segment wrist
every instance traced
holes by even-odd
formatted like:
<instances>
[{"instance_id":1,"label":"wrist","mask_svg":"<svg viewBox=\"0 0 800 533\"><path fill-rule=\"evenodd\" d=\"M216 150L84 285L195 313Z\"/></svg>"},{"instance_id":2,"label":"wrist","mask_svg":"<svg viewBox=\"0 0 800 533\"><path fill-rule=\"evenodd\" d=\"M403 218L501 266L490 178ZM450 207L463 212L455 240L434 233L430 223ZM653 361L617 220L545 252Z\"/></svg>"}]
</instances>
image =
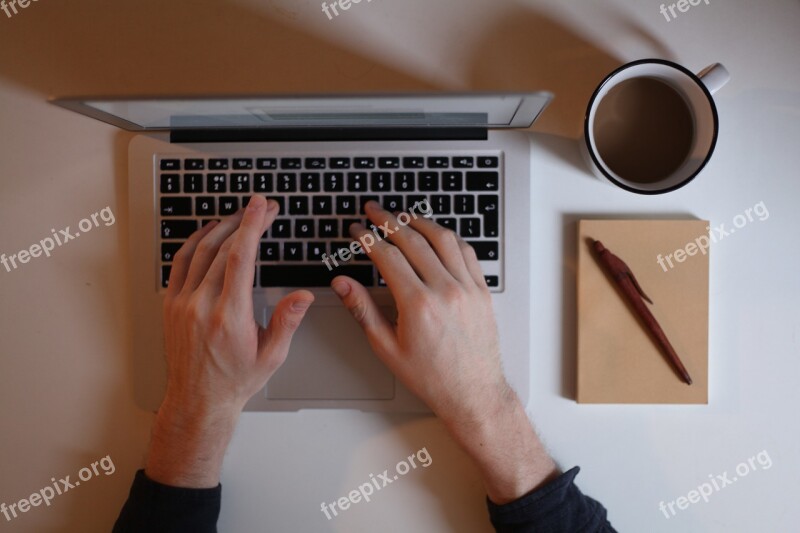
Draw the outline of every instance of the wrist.
<instances>
[{"instance_id":1,"label":"wrist","mask_svg":"<svg viewBox=\"0 0 800 533\"><path fill-rule=\"evenodd\" d=\"M166 485L191 488L211 488L217 486L225 451L233 434L240 410L232 408L204 408L200 402L188 408L185 404L174 403L168 396L160 407L153 425L151 442L145 470L150 479Z\"/></svg>"}]
</instances>

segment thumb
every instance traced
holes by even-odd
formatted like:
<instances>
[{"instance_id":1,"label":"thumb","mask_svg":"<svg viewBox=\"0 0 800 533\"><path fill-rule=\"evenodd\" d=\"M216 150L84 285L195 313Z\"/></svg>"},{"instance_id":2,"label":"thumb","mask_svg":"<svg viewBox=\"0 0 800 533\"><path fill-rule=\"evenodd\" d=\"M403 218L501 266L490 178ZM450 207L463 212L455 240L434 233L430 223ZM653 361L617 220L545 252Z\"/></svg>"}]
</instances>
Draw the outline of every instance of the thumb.
<instances>
[{"instance_id":1,"label":"thumb","mask_svg":"<svg viewBox=\"0 0 800 533\"><path fill-rule=\"evenodd\" d=\"M365 332L368 340L374 351L379 354L394 353L395 342L395 334L394 329L386 317L377 305L365 287L351 278L344 276L338 276L332 282L332 288Z\"/></svg>"},{"instance_id":2,"label":"thumb","mask_svg":"<svg viewBox=\"0 0 800 533\"><path fill-rule=\"evenodd\" d=\"M281 299L275 308L266 328L261 328L259 334L259 360L265 366L270 374L282 365L288 353L293 335L300 325L308 309L314 300L314 295L310 291L300 290L292 293Z\"/></svg>"}]
</instances>

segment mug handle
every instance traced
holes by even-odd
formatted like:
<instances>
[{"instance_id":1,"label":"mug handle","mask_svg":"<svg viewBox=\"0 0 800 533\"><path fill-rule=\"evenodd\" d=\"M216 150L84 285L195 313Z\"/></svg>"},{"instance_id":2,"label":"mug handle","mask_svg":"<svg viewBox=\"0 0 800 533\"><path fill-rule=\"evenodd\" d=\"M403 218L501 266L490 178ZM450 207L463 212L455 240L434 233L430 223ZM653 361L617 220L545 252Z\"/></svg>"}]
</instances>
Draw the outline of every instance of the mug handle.
<instances>
[{"instance_id":1,"label":"mug handle","mask_svg":"<svg viewBox=\"0 0 800 533\"><path fill-rule=\"evenodd\" d=\"M731 78L731 77L727 69L720 63L716 63L707 67L698 73L697 75L707 88L712 95L726 85Z\"/></svg>"}]
</instances>

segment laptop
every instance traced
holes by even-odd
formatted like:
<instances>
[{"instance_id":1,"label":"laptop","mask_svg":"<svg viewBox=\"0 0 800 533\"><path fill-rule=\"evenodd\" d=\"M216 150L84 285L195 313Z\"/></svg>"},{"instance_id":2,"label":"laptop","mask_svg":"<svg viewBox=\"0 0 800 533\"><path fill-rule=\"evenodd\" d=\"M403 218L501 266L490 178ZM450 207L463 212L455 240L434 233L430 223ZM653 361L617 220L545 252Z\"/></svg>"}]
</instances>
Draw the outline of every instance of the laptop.
<instances>
[{"instance_id":1,"label":"laptop","mask_svg":"<svg viewBox=\"0 0 800 533\"><path fill-rule=\"evenodd\" d=\"M255 411L343 408L391 412L425 412L427 408L397 381L372 352L362 331L329 287L331 278L344 273L362 282L391 319L395 312L391 294L366 254L356 255L332 268L322 260L349 246L349 224L366 220L362 205L372 198L391 211L416 207L442 225L453 229L475 248L492 294L500 335L504 372L525 405L529 394L530 314L529 277L530 225L530 137L512 129L530 127L553 97L544 92L520 94L339 95L199 98L72 98L51 100L58 105L138 134L129 145L129 194L134 387L137 405L149 410L158 409L166 384L161 308L174 254L189 235L204 224L236 212L254 192L279 201L280 217L261 238L254 282L255 320L265 326L276 302L300 286L313 291L316 299L294 339L286 362L245 408Z\"/></svg>"}]
</instances>

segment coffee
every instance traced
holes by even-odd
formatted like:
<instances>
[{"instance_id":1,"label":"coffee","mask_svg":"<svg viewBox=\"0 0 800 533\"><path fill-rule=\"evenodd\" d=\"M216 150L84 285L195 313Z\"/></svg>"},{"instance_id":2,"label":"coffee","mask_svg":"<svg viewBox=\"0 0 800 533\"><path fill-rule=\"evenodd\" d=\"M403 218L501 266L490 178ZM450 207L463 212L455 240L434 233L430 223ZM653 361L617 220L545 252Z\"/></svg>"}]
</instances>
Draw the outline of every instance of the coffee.
<instances>
[{"instance_id":1,"label":"coffee","mask_svg":"<svg viewBox=\"0 0 800 533\"><path fill-rule=\"evenodd\" d=\"M601 101L596 111L594 125L594 136L598 154L611 171L621 178L636 183L653 183L668 177L677 171L687 159L691 151L694 137L694 121L691 110L682 96L668 84L653 78L641 77L625 81L612 88Z\"/></svg>"}]
</instances>

